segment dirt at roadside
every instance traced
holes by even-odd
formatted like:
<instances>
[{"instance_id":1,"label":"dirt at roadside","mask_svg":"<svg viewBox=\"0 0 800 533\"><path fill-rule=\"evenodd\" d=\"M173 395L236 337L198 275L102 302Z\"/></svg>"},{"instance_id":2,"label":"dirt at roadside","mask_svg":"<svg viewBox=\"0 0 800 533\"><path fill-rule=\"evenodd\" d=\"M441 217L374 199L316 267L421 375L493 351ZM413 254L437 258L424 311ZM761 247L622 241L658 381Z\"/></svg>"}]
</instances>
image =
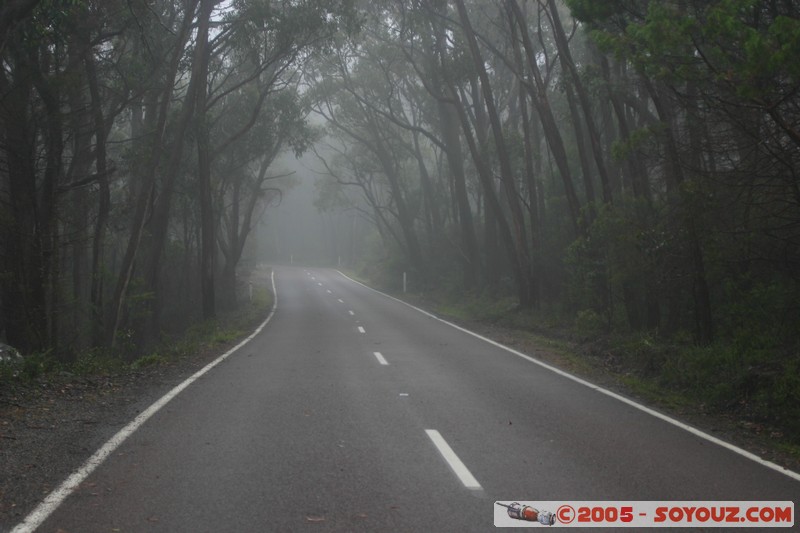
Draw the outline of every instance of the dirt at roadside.
<instances>
[{"instance_id":1,"label":"dirt at roadside","mask_svg":"<svg viewBox=\"0 0 800 533\"><path fill-rule=\"evenodd\" d=\"M31 382L0 386L0 504L0 531L9 531L25 517L42 499L119 430L162 395L229 348L219 344L187 358L116 375L79 377L64 373Z\"/></svg>"}]
</instances>

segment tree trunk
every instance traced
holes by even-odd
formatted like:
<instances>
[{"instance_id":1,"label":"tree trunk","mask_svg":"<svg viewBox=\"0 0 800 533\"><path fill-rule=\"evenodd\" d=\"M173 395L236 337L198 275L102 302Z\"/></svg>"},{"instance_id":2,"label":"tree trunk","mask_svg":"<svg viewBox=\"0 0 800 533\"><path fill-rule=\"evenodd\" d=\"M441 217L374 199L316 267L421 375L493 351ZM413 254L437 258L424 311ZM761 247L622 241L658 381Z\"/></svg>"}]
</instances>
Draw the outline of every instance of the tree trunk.
<instances>
[{"instance_id":1,"label":"tree trunk","mask_svg":"<svg viewBox=\"0 0 800 533\"><path fill-rule=\"evenodd\" d=\"M517 251L508 222L502 212L502 208L494 186L493 179L482 152L473 134L467 113L463 105L457 105L456 109L458 113L465 139L480 179L486 204L485 213L486 224L487 228L496 228L500 235L500 240L503 244L512 266L512 270L515 280L520 288L522 286L521 279L523 273L519 271L519 262L516 256ZM492 267L498 259L496 253L494 257L487 258L487 274L491 283ZM454 88L450 85L449 90L453 101L459 101ZM498 240L491 238L491 245L486 248L491 249Z\"/></svg>"},{"instance_id":2,"label":"tree trunk","mask_svg":"<svg viewBox=\"0 0 800 533\"><path fill-rule=\"evenodd\" d=\"M156 173L160 163L168 115L173 97L173 89L183 51L188 40L198 0L189 0L179 34L176 39L169 67L165 75L165 83L158 106L156 122L147 162L144 168L134 210L132 231L128 241L110 306L107 342L113 348L116 344L116 337L122 321L124 306L129 286L133 276L135 261L137 257L150 210L150 203L154 190ZM177 165L169 165L174 173ZM174 141L182 145L182 139ZM182 136L182 131L178 127L178 133Z\"/></svg>"},{"instance_id":3,"label":"tree trunk","mask_svg":"<svg viewBox=\"0 0 800 533\"><path fill-rule=\"evenodd\" d=\"M197 102L195 106L196 140L198 154L198 174L200 202L201 234L201 261L200 270L203 319L208 320L216 317L214 281L216 242L212 202L209 136L209 129L206 113L208 67L210 53L208 49L208 39L210 15L216 2L215 0L202 0L197 40L197 55L200 59L197 89Z\"/></svg>"},{"instance_id":4,"label":"tree trunk","mask_svg":"<svg viewBox=\"0 0 800 533\"><path fill-rule=\"evenodd\" d=\"M599 131L595 123L592 113L592 106L587 92L583 85L571 54L570 48L558 13L558 9L554 0L548 0L549 12L552 18L555 40L559 53L559 57L566 70L569 72L583 112L584 118L589 134L590 143L595 162L600 178L602 186L603 201L608 204L612 203L612 194L610 181L602 151Z\"/></svg>"},{"instance_id":5,"label":"tree trunk","mask_svg":"<svg viewBox=\"0 0 800 533\"><path fill-rule=\"evenodd\" d=\"M92 250L90 300L92 308L91 312L92 320L92 345L97 347L102 345L105 330L103 288L104 265L103 258L106 230L110 212L110 199L109 172L106 149L107 130L102 109L102 104L92 50L88 49L85 55L84 61L91 98L91 112L94 125L95 141L96 165L99 189L99 197L98 212L94 230Z\"/></svg>"},{"instance_id":6,"label":"tree trunk","mask_svg":"<svg viewBox=\"0 0 800 533\"><path fill-rule=\"evenodd\" d=\"M479 249L470 202L467 192L463 150L459 133L459 121L455 103L444 96L447 90L440 71L446 68L445 50L444 45L446 38L444 26L432 20L434 31L433 49L435 48L438 61L431 60L427 68L434 82L429 86L434 90L429 91L436 100L438 117L453 189L453 194L455 201L454 217L458 219L460 233L463 282L464 288L475 288L478 283L480 268Z\"/></svg>"},{"instance_id":7,"label":"tree trunk","mask_svg":"<svg viewBox=\"0 0 800 533\"><path fill-rule=\"evenodd\" d=\"M674 224L683 227L687 236L687 244L693 283L692 290L695 315L695 339L698 344L705 345L713 341L714 331L712 311L706 274L704 257L691 207L682 196L680 186L685 179L674 131L674 119L673 112L661 90L645 79L659 117L664 126L663 136L664 136L666 155L665 159L668 196L675 201L681 202L679 218ZM679 311L677 304L670 304L671 312ZM674 322L674 316L670 322Z\"/></svg>"},{"instance_id":8,"label":"tree trunk","mask_svg":"<svg viewBox=\"0 0 800 533\"><path fill-rule=\"evenodd\" d=\"M563 182L571 217L572 225L576 235L585 234L585 225L581 223L581 207L575 189L565 147L554 115L547 99L547 91L537 63L537 57L530 38L524 16L516 0L506 0L506 5L518 25L530 72L534 76L535 88L529 87L532 99L542 124L547 143L554 158Z\"/></svg>"},{"instance_id":9,"label":"tree trunk","mask_svg":"<svg viewBox=\"0 0 800 533\"><path fill-rule=\"evenodd\" d=\"M462 246L463 283L465 288L476 287L480 265L478 257L478 245L471 208L466 186L464 160L458 128L457 112L453 103L440 101L437 106L442 132L443 139L446 146L446 155L449 169L452 179Z\"/></svg>"},{"instance_id":10,"label":"tree trunk","mask_svg":"<svg viewBox=\"0 0 800 533\"><path fill-rule=\"evenodd\" d=\"M498 112L495 103L492 89L478 45L477 40L471 25L463 0L457 0L456 4L475 68L481 83L481 87L501 169L501 178L510 210L513 227L514 245L516 249L515 258L517 262L515 269L519 274L518 283L520 305L524 308L530 307L532 303L532 296L530 274L530 265L524 215L521 208L508 152Z\"/></svg>"}]
</instances>

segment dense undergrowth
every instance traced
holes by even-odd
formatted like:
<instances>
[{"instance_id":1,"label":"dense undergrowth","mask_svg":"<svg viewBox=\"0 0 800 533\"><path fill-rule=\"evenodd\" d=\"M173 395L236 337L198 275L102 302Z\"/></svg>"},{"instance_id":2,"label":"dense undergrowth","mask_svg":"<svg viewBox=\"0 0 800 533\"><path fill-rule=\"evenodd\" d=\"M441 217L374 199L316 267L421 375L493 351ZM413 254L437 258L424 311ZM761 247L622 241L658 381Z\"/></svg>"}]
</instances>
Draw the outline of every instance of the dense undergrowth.
<instances>
[{"instance_id":1,"label":"dense undergrowth","mask_svg":"<svg viewBox=\"0 0 800 533\"><path fill-rule=\"evenodd\" d=\"M219 314L216 319L195 324L176 336L165 336L154 351L134 358L129 357L130 348L122 343L116 350L92 349L79 352L74 361L67 363L60 361L46 353L29 355L0 365L0 385L44 379L54 376L91 376L122 373L156 365L161 365L185 358L202 351L224 346L244 336L262 321L272 307L273 297L267 287L254 287L252 301L242 302L237 309Z\"/></svg>"}]
</instances>

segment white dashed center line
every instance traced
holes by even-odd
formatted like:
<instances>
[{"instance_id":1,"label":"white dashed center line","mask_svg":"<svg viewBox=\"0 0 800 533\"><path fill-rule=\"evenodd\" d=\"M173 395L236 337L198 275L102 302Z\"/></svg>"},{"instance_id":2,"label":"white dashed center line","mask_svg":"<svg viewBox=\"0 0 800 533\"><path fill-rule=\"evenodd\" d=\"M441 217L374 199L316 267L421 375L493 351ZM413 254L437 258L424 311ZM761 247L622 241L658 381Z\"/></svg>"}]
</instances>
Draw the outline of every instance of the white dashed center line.
<instances>
[{"instance_id":1,"label":"white dashed center line","mask_svg":"<svg viewBox=\"0 0 800 533\"><path fill-rule=\"evenodd\" d=\"M424 430L442 456L465 487L472 490L481 490L481 485L455 453L437 430L431 429Z\"/></svg>"},{"instance_id":2,"label":"white dashed center line","mask_svg":"<svg viewBox=\"0 0 800 533\"><path fill-rule=\"evenodd\" d=\"M365 334L365 329L361 326L358 326L358 331L363 334L364 332Z\"/></svg>"},{"instance_id":3,"label":"white dashed center line","mask_svg":"<svg viewBox=\"0 0 800 533\"><path fill-rule=\"evenodd\" d=\"M389 364L382 354L379 352L373 352L375 357L381 365L387 365Z\"/></svg>"}]
</instances>

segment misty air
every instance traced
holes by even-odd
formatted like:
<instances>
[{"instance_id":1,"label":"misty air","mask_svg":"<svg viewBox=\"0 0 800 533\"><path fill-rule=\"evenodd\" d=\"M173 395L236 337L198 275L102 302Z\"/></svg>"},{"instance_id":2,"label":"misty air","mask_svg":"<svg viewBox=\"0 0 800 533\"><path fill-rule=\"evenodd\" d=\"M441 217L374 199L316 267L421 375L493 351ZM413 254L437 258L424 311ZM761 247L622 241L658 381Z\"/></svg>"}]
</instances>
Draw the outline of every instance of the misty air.
<instances>
[{"instance_id":1,"label":"misty air","mask_svg":"<svg viewBox=\"0 0 800 533\"><path fill-rule=\"evenodd\" d=\"M0 532L485 531L494 527L717 528L792 528L800 475L800 3L780 0L10 0L0 3Z\"/></svg>"}]
</instances>

